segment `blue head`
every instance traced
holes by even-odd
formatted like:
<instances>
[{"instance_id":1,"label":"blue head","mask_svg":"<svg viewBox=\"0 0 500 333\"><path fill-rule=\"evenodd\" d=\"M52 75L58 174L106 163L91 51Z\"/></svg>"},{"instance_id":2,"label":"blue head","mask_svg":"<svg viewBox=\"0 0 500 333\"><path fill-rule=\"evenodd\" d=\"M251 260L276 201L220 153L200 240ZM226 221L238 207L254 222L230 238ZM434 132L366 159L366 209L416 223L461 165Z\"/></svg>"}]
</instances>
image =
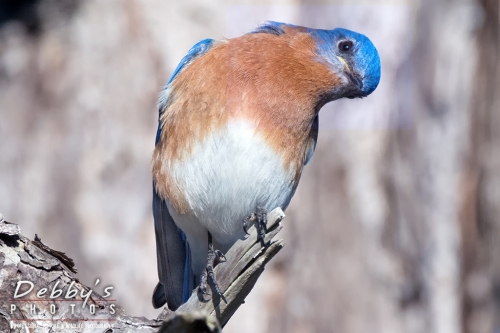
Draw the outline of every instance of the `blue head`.
<instances>
[{"instance_id":1,"label":"blue head","mask_svg":"<svg viewBox=\"0 0 500 333\"><path fill-rule=\"evenodd\" d=\"M345 97L349 98L364 97L373 92L377 87L380 80L381 72L381 67L379 55L374 45L366 36L346 29L338 28L331 30L326 30L308 29L308 31L316 42L317 46L317 52L321 60L326 62L332 69L335 73L341 77L343 84L340 91L331 92L337 97Z\"/></svg>"},{"instance_id":2,"label":"blue head","mask_svg":"<svg viewBox=\"0 0 500 333\"><path fill-rule=\"evenodd\" d=\"M380 58L376 49L372 42L364 35L342 28L338 28L331 30L312 29L284 23L269 21L252 32L253 33L266 33L280 36L286 34L286 28L294 28L309 33L316 43L316 51L318 55L318 60L326 64L342 81L339 87L334 88L325 99L330 100L345 97L349 98L364 97L373 92L376 88L380 80L381 72Z\"/></svg>"}]
</instances>

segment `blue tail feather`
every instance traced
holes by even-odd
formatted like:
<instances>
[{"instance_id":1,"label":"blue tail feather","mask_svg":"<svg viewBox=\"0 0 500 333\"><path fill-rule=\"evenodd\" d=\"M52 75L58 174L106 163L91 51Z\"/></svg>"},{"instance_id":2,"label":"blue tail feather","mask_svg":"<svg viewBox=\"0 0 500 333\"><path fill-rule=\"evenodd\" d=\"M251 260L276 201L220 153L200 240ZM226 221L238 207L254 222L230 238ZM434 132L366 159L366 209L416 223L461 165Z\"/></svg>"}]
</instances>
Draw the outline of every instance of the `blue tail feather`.
<instances>
[{"instance_id":1,"label":"blue tail feather","mask_svg":"<svg viewBox=\"0 0 500 333\"><path fill-rule=\"evenodd\" d=\"M153 197L153 212L155 225L158 271L160 283L155 290L153 297L153 304L155 308L162 307L166 301L170 310L175 310L191 296L192 287L191 258L189 245L185 235L176 225L169 212L165 201L161 199L154 190Z\"/></svg>"}]
</instances>

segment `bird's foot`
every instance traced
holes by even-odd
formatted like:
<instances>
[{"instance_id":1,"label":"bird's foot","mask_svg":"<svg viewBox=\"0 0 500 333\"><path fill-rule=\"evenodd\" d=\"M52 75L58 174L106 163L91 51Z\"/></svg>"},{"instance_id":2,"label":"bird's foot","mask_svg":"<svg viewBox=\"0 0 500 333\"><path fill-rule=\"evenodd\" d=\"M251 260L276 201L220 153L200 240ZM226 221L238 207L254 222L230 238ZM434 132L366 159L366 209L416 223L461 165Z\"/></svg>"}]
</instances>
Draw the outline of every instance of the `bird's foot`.
<instances>
[{"instance_id":1,"label":"bird's foot","mask_svg":"<svg viewBox=\"0 0 500 333\"><path fill-rule=\"evenodd\" d=\"M201 275L200 280L199 292L200 292L204 295L208 294L207 290L208 288L208 278L212 283L215 291L226 304L227 302L224 296L216 279L214 271L214 265L219 262L225 262L226 258L222 252L218 250L214 250L212 242L212 237L209 232L209 239L207 260L207 264Z\"/></svg>"},{"instance_id":2,"label":"bird's foot","mask_svg":"<svg viewBox=\"0 0 500 333\"><path fill-rule=\"evenodd\" d=\"M267 210L261 207L257 207L256 211L244 219L243 224L243 228L246 234L248 234L248 229L251 221L255 221L257 230L257 239L261 242L262 246L266 246L265 239L265 235L267 232Z\"/></svg>"}]
</instances>

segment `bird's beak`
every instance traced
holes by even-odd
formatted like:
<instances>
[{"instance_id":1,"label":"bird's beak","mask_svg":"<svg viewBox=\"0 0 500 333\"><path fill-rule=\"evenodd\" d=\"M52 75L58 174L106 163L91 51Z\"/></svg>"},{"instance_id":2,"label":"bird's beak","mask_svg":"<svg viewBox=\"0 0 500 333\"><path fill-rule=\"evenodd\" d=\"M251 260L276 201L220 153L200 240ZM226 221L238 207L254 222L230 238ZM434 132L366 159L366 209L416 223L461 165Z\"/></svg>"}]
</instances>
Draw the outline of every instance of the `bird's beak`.
<instances>
[{"instance_id":1,"label":"bird's beak","mask_svg":"<svg viewBox=\"0 0 500 333\"><path fill-rule=\"evenodd\" d=\"M354 85L360 90L362 89L363 85L363 83L361 79L357 74L352 71L348 63L342 57L338 56L337 57L339 60L344 66L346 75L353 85Z\"/></svg>"},{"instance_id":2,"label":"bird's beak","mask_svg":"<svg viewBox=\"0 0 500 333\"><path fill-rule=\"evenodd\" d=\"M339 56L337 56L338 60L343 64L347 72L351 72L351 70L349 66L345 60L345 59Z\"/></svg>"}]
</instances>

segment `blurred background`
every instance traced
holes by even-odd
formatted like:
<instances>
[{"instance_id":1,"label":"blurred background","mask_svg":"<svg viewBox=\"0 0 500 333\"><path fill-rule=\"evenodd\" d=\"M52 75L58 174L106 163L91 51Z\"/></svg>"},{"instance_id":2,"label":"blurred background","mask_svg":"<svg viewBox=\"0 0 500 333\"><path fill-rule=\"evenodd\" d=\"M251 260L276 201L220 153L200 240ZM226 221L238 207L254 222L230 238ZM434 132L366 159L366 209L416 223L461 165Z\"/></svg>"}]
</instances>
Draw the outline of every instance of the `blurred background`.
<instances>
[{"instance_id":1,"label":"blurred background","mask_svg":"<svg viewBox=\"0 0 500 333\"><path fill-rule=\"evenodd\" d=\"M150 164L157 124L156 97L179 61L191 46L201 39L239 36L269 19L320 28L344 27L366 34L378 48L382 61L382 79L379 88L366 99L333 101L321 111L319 140L313 160L306 168L281 233L287 244L267 268L246 301L225 328L225 332L382 332L499 333L500 329L500 9L496 0L372 1L270 1L147 0L1 0L0 11L0 211L8 221L20 224L24 235L33 237L36 232L48 246L67 253L76 263L81 281L91 286L98 277L102 286L114 285L113 297L129 314L154 318L161 312L151 307L151 294L158 279L151 202L152 194Z\"/></svg>"}]
</instances>

